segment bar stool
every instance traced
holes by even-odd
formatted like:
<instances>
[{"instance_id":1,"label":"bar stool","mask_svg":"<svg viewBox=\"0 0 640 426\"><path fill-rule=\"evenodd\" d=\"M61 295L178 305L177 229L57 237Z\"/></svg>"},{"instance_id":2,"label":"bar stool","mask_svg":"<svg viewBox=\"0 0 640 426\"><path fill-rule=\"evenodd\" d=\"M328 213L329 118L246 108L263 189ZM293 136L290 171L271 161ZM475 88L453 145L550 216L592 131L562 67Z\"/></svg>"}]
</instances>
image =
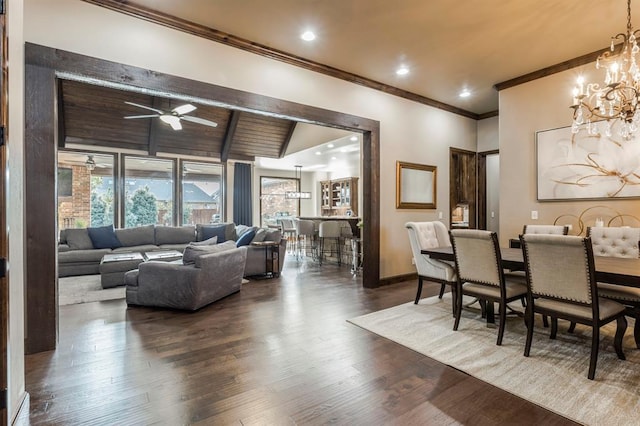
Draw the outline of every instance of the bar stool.
<instances>
[{"instance_id":1,"label":"bar stool","mask_svg":"<svg viewBox=\"0 0 640 426\"><path fill-rule=\"evenodd\" d=\"M353 232L351 226L349 222L345 220L338 221L340 227L341 249L342 256L345 258L345 263L352 264L353 260L353 253L352 246Z\"/></svg>"},{"instance_id":2,"label":"bar stool","mask_svg":"<svg viewBox=\"0 0 640 426\"><path fill-rule=\"evenodd\" d=\"M309 220L297 219L295 221L296 235L297 255L299 259L301 251L305 257L310 249L312 258L316 258L316 250L315 241L316 233L314 221Z\"/></svg>"},{"instance_id":3,"label":"bar stool","mask_svg":"<svg viewBox=\"0 0 640 426\"><path fill-rule=\"evenodd\" d=\"M293 219L288 219L283 218L277 220L281 228L282 233L283 237L287 239L287 251L291 253L296 251L296 229Z\"/></svg>"},{"instance_id":4,"label":"bar stool","mask_svg":"<svg viewBox=\"0 0 640 426\"><path fill-rule=\"evenodd\" d=\"M341 253L340 249L341 229L340 224L336 221L324 221L319 224L319 251L318 255L319 259L319 263L321 266L325 253L331 254L336 252L338 260L338 265L341 265ZM335 245L335 250L330 249L325 251L325 240L328 240Z\"/></svg>"}]
</instances>

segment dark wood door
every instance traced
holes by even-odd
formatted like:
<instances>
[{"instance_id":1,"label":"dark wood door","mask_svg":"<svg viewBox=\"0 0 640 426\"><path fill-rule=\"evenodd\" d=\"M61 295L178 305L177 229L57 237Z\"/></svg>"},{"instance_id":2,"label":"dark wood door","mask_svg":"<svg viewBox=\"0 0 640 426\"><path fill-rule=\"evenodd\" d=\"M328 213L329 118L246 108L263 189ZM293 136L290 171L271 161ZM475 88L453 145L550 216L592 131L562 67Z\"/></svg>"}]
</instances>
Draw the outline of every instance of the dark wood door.
<instances>
[{"instance_id":1,"label":"dark wood door","mask_svg":"<svg viewBox=\"0 0 640 426\"><path fill-rule=\"evenodd\" d=\"M475 152L458 149L454 148L450 148L450 220L451 228L468 228L475 229L477 226L477 157ZM463 225L462 218L468 219Z\"/></svg>"}]
</instances>

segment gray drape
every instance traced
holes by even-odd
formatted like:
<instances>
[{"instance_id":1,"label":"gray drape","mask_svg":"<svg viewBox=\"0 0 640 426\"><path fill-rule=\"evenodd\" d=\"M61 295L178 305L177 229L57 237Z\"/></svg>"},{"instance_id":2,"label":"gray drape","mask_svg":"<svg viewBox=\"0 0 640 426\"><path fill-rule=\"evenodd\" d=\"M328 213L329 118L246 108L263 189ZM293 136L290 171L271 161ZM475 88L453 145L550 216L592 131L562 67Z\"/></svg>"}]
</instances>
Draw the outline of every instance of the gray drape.
<instances>
[{"instance_id":1,"label":"gray drape","mask_svg":"<svg viewBox=\"0 0 640 426\"><path fill-rule=\"evenodd\" d=\"M234 174L233 218L236 225L242 224L248 226L252 226L252 190L251 165L244 163L235 163Z\"/></svg>"}]
</instances>

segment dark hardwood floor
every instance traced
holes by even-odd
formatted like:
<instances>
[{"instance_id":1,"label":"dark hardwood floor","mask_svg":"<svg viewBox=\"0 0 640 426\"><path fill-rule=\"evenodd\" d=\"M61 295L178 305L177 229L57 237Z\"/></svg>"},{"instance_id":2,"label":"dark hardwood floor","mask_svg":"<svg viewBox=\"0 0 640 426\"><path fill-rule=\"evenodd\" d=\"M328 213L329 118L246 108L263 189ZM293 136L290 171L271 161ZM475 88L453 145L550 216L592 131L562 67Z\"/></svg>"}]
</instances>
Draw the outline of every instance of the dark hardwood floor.
<instances>
[{"instance_id":1,"label":"dark hardwood floor","mask_svg":"<svg viewBox=\"0 0 640 426\"><path fill-rule=\"evenodd\" d=\"M60 338L57 350L26 356L26 388L30 395L28 423L54 425L139 425L220 424L245 425L331 424L352 425L399 424L443 425L456 424L482 425L499 424L564 425L574 423L501 390L347 322L349 318L414 300L416 282L406 282L373 290L362 288L361 279L351 277L348 267L325 263L321 268L311 262L298 263L288 258L281 278L252 281L244 285L242 291L193 313L136 307L128 308L123 300L60 306ZM427 283L422 297L436 294L439 286Z\"/></svg>"}]
</instances>

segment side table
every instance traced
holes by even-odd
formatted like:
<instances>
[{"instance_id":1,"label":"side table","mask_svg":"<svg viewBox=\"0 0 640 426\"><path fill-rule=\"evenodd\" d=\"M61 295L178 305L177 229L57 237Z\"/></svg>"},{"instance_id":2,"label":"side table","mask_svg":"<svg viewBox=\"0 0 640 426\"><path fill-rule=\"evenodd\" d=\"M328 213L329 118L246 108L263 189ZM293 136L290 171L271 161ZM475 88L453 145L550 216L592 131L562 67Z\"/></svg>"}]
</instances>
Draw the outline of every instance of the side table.
<instances>
[{"instance_id":1,"label":"side table","mask_svg":"<svg viewBox=\"0 0 640 426\"><path fill-rule=\"evenodd\" d=\"M265 254L265 275L271 274L274 277L278 277L280 273L279 266L279 251L280 241L263 241L261 242L252 242L250 245L258 247L263 247Z\"/></svg>"}]
</instances>

